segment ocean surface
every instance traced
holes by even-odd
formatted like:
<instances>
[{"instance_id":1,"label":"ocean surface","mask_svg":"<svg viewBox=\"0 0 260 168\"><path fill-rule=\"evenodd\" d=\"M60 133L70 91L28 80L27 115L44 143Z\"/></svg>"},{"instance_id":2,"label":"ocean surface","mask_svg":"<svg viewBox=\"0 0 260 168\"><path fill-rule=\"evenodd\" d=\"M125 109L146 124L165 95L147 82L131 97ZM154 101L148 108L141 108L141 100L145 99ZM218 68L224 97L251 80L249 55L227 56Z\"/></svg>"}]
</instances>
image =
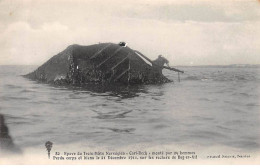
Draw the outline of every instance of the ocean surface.
<instances>
[{"instance_id":1,"label":"ocean surface","mask_svg":"<svg viewBox=\"0 0 260 168\"><path fill-rule=\"evenodd\" d=\"M228 147L245 151L259 151L260 143L260 86L260 67L242 66L208 66L176 67L186 72L180 76L182 81L178 82L178 74L164 69L164 74L175 82L159 85L151 85L116 88L91 88L87 89L77 88L56 87L29 80L20 76L36 69L38 66L0 66L0 113L5 116L7 125L14 142L21 150L31 147L44 145L46 141L51 141L55 144L63 145L77 143L85 143L91 146L106 146L114 148L119 148L131 145L147 143L153 145L196 145L204 147L217 146Z\"/></svg>"}]
</instances>

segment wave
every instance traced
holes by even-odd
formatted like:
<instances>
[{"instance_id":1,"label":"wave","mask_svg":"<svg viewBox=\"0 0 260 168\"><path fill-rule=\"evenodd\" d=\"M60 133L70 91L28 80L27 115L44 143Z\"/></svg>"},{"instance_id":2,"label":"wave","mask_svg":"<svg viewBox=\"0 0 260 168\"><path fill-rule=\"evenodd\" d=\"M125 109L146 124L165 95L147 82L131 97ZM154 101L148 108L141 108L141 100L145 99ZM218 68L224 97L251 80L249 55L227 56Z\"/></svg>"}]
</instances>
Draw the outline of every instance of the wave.
<instances>
[{"instance_id":1,"label":"wave","mask_svg":"<svg viewBox=\"0 0 260 168\"><path fill-rule=\"evenodd\" d=\"M28 89L24 89L19 92L21 93L28 93L37 92L34 90Z\"/></svg>"},{"instance_id":2,"label":"wave","mask_svg":"<svg viewBox=\"0 0 260 168\"><path fill-rule=\"evenodd\" d=\"M226 74L225 75L221 74L217 75L213 73L211 74L205 75L201 74L195 75L191 75L184 78L181 80L194 81L215 81L219 82L236 81L246 81L244 82L251 81L255 81L259 80L254 76L252 75L242 74L240 75Z\"/></svg>"},{"instance_id":3,"label":"wave","mask_svg":"<svg viewBox=\"0 0 260 168\"><path fill-rule=\"evenodd\" d=\"M17 85L8 84L4 86L10 89L18 89L16 88L20 89L23 87L18 85Z\"/></svg>"},{"instance_id":4,"label":"wave","mask_svg":"<svg viewBox=\"0 0 260 168\"><path fill-rule=\"evenodd\" d=\"M19 100L32 100L30 98L26 97L22 97L8 96L3 96L1 99L5 101Z\"/></svg>"},{"instance_id":5,"label":"wave","mask_svg":"<svg viewBox=\"0 0 260 168\"><path fill-rule=\"evenodd\" d=\"M183 79L184 80L193 80L198 81L196 80L201 80L199 76L189 76Z\"/></svg>"}]
</instances>

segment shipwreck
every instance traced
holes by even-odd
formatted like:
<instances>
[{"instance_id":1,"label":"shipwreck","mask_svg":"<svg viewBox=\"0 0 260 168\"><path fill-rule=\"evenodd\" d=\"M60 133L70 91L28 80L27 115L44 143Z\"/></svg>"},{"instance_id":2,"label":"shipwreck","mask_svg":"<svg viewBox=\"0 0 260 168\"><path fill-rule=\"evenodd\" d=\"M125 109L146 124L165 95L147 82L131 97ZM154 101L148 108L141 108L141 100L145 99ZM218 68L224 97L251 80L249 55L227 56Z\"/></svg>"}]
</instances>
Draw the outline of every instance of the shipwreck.
<instances>
[{"instance_id":1,"label":"shipwreck","mask_svg":"<svg viewBox=\"0 0 260 168\"><path fill-rule=\"evenodd\" d=\"M164 66L159 66L141 53L128 47L123 41L118 44L110 43L101 43L87 46L75 45L70 45L63 51L49 59L49 60L34 71L24 76L30 79L46 83L49 83L57 85L75 85L98 84L121 84L125 85L144 84L154 84L172 82L162 74L161 69L165 68L179 72L183 72L182 71L172 68Z\"/></svg>"}]
</instances>

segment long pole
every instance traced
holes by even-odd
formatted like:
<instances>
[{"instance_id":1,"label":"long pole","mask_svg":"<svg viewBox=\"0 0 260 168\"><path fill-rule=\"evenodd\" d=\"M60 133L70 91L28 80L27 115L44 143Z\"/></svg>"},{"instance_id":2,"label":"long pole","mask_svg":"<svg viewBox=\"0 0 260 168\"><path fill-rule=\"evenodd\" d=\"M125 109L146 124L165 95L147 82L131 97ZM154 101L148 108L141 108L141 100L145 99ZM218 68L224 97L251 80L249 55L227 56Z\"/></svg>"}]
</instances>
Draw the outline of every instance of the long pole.
<instances>
[{"instance_id":1,"label":"long pole","mask_svg":"<svg viewBox=\"0 0 260 168\"><path fill-rule=\"evenodd\" d=\"M163 68L174 71L182 73L183 73L185 72L172 67L163 66Z\"/></svg>"}]
</instances>

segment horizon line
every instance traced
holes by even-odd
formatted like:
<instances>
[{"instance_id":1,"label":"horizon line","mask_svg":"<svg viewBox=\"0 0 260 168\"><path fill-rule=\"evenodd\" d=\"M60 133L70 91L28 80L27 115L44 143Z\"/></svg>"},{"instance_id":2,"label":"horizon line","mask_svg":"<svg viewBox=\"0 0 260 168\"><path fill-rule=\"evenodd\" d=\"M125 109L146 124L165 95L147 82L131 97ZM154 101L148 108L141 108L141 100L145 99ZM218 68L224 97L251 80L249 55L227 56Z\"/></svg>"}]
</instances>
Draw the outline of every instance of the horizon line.
<instances>
[{"instance_id":1,"label":"horizon line","mask_svg":"<svg viewBox=\"0 0 260 168\"><path fill-rule=\"evenodd\" d=\"M209 64L205 65L174 65L171 67L180 66L191 66L189 67L196 66L232 66L241 65L239 66L243 65L247 65L260 66L260 64ZM42 64L41 65L35 64L0 64L0 66L41 66Z\"/></svg>"}]
</instances>

